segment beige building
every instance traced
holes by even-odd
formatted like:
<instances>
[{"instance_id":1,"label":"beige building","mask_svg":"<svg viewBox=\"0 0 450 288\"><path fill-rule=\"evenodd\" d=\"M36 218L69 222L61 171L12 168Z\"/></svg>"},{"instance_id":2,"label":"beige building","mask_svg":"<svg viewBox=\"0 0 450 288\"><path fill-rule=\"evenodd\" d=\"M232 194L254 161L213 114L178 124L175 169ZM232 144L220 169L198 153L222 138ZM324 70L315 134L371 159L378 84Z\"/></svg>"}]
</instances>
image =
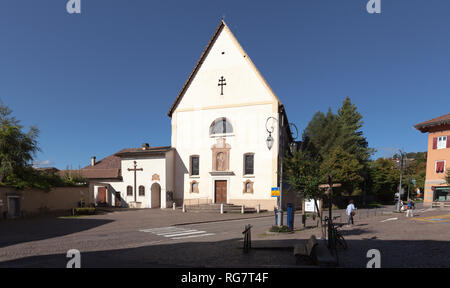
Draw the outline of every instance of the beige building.
<instances>
[{"instance_id":1,"label":"beige building","mask_svg":"<svg viewBox=\"0 0 450 288\"><path fill-rule=\"evenodd\" d=\"M225 22L221 21L193 70L170 108L168 115L171 119L171 147L147 147L124 150L84 168L83 171L91 173L91 192L96 203L133 207L162 208L171 207L173 202L178 204L203 203L227 203L254 207L259 204L262 209L273 210L277 203L277 199L271 196L271 187L280 187L280 161L292 139L284 107L228 27ZM271 147L267 146L269 134L273 141ZM155 182L159 187L155 189Z\"/></svg>"},{"instance_id":2,"label":"beige building","mask_svg":"<svg viewBox=\"0 0 450 288\"><path fill-rule=\"evenodd\" d=\"M426 177L424 191L424 204L430 207L433 203L437 206L444 205L450 205L450 184L445 182L445 176L447 171L450 167L450 113L418 124L414 126L414 127L423 133L428 133L428 149L427 158Z\"/></svg>"}]
</instances>

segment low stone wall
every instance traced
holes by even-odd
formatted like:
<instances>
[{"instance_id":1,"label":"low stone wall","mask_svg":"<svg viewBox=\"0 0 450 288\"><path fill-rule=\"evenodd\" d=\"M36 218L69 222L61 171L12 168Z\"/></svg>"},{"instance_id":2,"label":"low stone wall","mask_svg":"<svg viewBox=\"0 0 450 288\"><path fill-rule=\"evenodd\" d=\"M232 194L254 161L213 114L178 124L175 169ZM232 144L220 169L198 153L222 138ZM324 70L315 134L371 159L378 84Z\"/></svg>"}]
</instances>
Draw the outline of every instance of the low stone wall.
<instances>
[{"instance_id":1,"label":"low stone wall","mask_svg":"<svg viewBox=\"0 0 450 288\"><path fill-rule=\"evenodd\" d=\"M91 204L91 200L89 196L89 187L60 187L54 188L47 192L42 190L33 188L31 189L18 190L11 187L0 187L0 201L3 205L0 208L0 217L6 217L11 218L21 216L25 216L41 214L52 213L59 211L69 211L73 208L78 207L78 203L82 198L85 202L85 206L89 206ZM11 198L14 198L15 202L14 205L19 205L19 209L15 211L11 211L13 206Z\"/></svg>"}]
</instances>

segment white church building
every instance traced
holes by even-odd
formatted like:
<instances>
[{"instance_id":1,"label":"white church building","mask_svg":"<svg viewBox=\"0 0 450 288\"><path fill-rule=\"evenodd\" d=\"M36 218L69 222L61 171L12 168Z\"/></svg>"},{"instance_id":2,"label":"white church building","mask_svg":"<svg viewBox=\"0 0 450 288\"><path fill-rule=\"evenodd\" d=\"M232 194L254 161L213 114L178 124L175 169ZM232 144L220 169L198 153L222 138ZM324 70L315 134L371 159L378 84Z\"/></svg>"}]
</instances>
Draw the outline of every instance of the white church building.
<instances>
[{"instance_id":1,"label":"white church building","mask_svg":"<svg viewBox=\"0 0 450 288\"><path fill-rule=\"evenodd\" d=\"M221 22L175 100L168 113L171 120L171 145L163 147L151 147L147 145L138 148L124 149L99 161L93 157L91 164L82 170L82 174L89 179L92 200L98 205L149 208L170 208L174 202L179 206L183 204L225 203L255 207L259 204L262 209L273 210L277 205L277 197L272 197L271 188L280 186L281 157L293 141L286 114L282 104L239 43L224 21ZM289 199L284 188L283 199L284 206Z\"/></svg>"}]
</instances>

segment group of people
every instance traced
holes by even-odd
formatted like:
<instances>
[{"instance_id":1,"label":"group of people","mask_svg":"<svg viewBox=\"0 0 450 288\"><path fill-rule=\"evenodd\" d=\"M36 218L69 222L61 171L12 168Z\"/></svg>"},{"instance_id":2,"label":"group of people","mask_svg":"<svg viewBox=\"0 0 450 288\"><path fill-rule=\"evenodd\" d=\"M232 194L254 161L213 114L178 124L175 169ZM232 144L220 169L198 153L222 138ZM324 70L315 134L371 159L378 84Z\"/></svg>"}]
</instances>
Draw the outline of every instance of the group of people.
<instances>
[{"instance_id":1,"label":"group of people","mask_svg":"<svg viewBox=\"0 0 450 288\"><path fill-rule=\"evenodd\" d=\"M406 217L410 217L408 216L414 217L413 212L413 211L415 208L415 203L412 199L408 198L408 201L406 207L401 201L401 205L404 207L403 210L406 210Z\"/></svg>"},{"instance_id":2,"label":"group of people","mask_svg":"<svg viewBox=\"0 0 450 288\"><path fill-rule=\"evenodd\" d=\"M350 200L348 206L347 204L346 213L348 217L347 226L348 227L354 224L354 217L356 213L357 208L355 207L354 202L353 200ZM415 203L412 199L408 198L408 202L406 206L405 206L402 201L401 204L404 208L405 211L406 209L406 217L414 217L413 212L413 211L415 208Z\"/></svg>"}]
</instances>

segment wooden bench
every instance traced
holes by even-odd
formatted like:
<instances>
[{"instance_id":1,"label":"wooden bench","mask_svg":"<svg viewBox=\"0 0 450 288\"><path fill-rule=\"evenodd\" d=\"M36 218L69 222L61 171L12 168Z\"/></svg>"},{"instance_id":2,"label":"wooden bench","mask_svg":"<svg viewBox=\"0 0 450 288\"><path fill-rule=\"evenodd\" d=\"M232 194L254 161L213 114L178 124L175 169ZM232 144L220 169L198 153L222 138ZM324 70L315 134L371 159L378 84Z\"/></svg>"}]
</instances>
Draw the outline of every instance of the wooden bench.
<instances>
[{"instance_id":1,"label":"wooden bench","mask_svg":"<svg viewBox=\"0 0 450 288\"><path fill-rule=\"evenodd\" d=\"M298 264L302 263L306 260L309 262L315 262L314 258L315 250L318 244L317 240L315 236L316 235L311 235L311 237L304 243L296 244L294 247L294 255L296 258L296 263Z\"/></svg>"}]
</instances>

